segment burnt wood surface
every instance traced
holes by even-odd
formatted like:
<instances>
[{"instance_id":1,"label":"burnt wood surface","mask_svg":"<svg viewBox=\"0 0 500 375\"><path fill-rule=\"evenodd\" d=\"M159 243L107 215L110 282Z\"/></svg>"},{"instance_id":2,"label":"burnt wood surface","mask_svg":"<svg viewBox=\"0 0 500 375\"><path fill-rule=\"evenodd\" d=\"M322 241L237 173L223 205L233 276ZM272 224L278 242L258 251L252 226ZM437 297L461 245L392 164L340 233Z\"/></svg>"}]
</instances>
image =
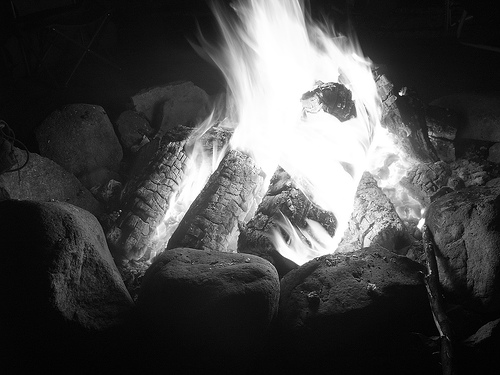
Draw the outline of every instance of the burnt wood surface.
<instances>
[{"instance_id":1,"label":"burnt wood surface","mask_svg":"<svg viewBox=\"0 0 500 375\"><path fill-rule=\"evenodd\" d=\"M325 211L313 203L296 187L288 173L281 168L278 168L271 180L270 187L259 206L255 215L248 223L240 228L240 234L238 240L238 252L257 255L268 260L275 265L281 277L289 271L298 266L293 262L285 258L277 251L270 238L274 231L280 231L286 240L287 235L280 228L279 223L283 221L283 215L300 230L307 230L308 226L306 219L314 220L320 223L332 237L335 233L337 222L335 216L330 212Z\"/></svg>"},{"instance_id":2,"label":"burnt wood surface","mask_svg":"<svg viewBox=\"0 0 500 375\"><path fill-rule=\"evenodd\" d=\"M421 162L425 163L438 161L439 157L430 140L428 134L425 113L425 107L416 94L407 88L402 89L396 94L394 86L381 67L373 71L378 91L382 101L382 126L387 129L393 136L396 143L403 152L410 158L417 162Z\"/></svg>"},{"instance_id":3,"label":"burnt wood surface","mask_svg":"<svg viewBox=\"0 0 500 375\"><path fill-rule=\"evenodd\" d=\"M187 160L187 156L184 149L187 141L179 141L169 142L158 142L157 149L148 164L144 166L143 172L139 175L126 186L122 202L120 215L114 224L106 234L108 241L115 258L124 260L137 259L141 258L153 245L152 241L156 228L160 223L169 205L172 195L176 193L183 176Z\"/></svg>"},{"instance_id":4,"label":"burnt wood surface","mask_svg":"<svg viewBox=\"0 0 500 375\"><path fill-rule=\"evenodd\" d=\"M226 155L217 169L212 175L204 188L187 211L176 230L168 242L167 249L183 247L204 250L231 251L228 247L232 237L236 232L239 221L243 221L257 203L255 201L262 194L258 192L262 189L263 179L262 171L256 165L253 159L246 154L232 149Z\"/></svg>"},{"instance_id":5,"label":"burnt wood surface","mask_svg":"<svg viewBox=\"0 0 500 375\"><path fill-rule=\"evenodd\" d=\"M389 250L399 254L404 254L408 247L413 241L412 237L410 236L404 223L398 215L393 205L384 193L378 186L376 181L369 172L365 172L359 184L354 201L353 210L347 229L337 251L345 252L354 251L377 244Z\"/></svg>"},{"instance_id":6,"label":"burnt wood surface","mask_svg":"<svg viewBox=\"0 0 500 375\"><path fill-rule=\"evenodd\" d=\"M199 142L206 152L212 152L214 148L218 151L228 143L231 133L214 125L203 134L198 134L195 140L192 134L193 129L183 126L177 126L154 139L142 149L132 173L130 180L126 185L122 194L120 215L115 222L107 232L107 238L115 257L124 260L139 259L153 250L166 244L166 239L155 239L155 233L156 229L166 214L173 196L178 193L180 185L185 174L190 151L195 142Z\"/></svg>"}]
</instances>

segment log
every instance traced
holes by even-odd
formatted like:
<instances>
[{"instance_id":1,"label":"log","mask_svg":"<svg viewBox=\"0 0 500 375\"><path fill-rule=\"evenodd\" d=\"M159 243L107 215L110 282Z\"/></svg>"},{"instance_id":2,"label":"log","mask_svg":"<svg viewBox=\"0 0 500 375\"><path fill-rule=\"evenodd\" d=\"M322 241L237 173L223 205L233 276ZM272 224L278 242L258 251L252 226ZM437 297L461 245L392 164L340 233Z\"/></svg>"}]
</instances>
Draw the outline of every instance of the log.
<instances>
[{"instance_id":1,"label":"log","mask_svg":"<svg viewBox=\"0 0 500 375\"><path fill-rule=\"evenodd\" d=\"M394 141L401 151L409 158L419 163L437 162L439 158L429 138L425 113L425 107L416 94L407 88L400 89L399 93L395 93L394 86L381 67L373 71L378 91L382 101L382 119L381 124L385 128L392 134Z\"/></svg>"},{"instance_id":2,"label":"log","mask_svg":"<svg viewBox=\"0 0 500 375\"><path fill-rule=\"evenodd\" d=\"M167 249L185 247L203 250L214 250L228 252L233 252L237 251L228 247L238 228L238 221L245 221L247 216L253 214L263 194L261 191L264 180L263 172L256 165L253 159L248 155L236 150L232 150L226 154L217 169L212 175L204 188L187 211L168 243Z\"/></svg>"},{"instance_id":3,"label":"log","mask_svg":"<svg viewBox=\"0 0 500 375\"><path fill-rule=\"evenodd\" d=\"M409 247L414 241L408 232L406 226L397 213L394 206L385 194L378 186L376 181L369 172L365 172L362 177L359 184L354 201L353 211L347 228L337 250L339 252L343 252L356 251L362 248L375 245L379 245L391 251L404 256Z\"/></svg>"},{"instance_id":4,"label":"log","mask_svg":"<svg viewBox=\"0 0 500 375\"><path fill-rule=\"evenodd\" d=\"M173 196L178 193L180 186L185 174L190 150L194 141L187 139L193 129L180 126L166 132L162 137L153 140L142 153L134 170L133 177L126 185L122 194L119 216L106 232L108 243L115 258L124 261L137 260L165 246L167 239L155 238L156 229L161 223L168 209ZM228 141L230 136L228 131L215 126L208 131L198 140L204 149L211 152L213 147L222 148Z\"/></svg>"},{"instance_id":5,"label":"log","mask_svg":"<svg viewBox=\"0 0 500 375\"><path fill-rule=\"evenodd\" d=\"M464 159L459 159L451 163L439 162L418 165L409 170L406 175L400 181L400 185L407 190L408 194L421 203L425 207L438 198L453 191L459 190L466 187L484 185L490 180L498 177L500 172L497 167L487 162L480 163Z\"/></svg>"},{"instance_id":6,"label":"log","mask_svg":"<svg viewBox=\"0 0 500 375\"><path fill-rule=\"evenodd\" d=\"M317 85L314 89L303 94L301 101L303 108L306 113L316 113L322 110L334 116L342 122L350 119L356 116L356 109L354 101L352 99L352 92L341 83L324 83L318 80Z\"/></svg>"},{"instance_id":7,"label":"log","mask_svg":"<svg viewBox=\"0 0 500 375\"><path fill-rule=\"evenodd\" d=\"M139 259L152 250L154 245L152 241L156 228L160 223L169 205L171 198L177 191L184 174L187 158L184 148L186 141L162 143L142 174L125 188L125 193L122 201L120 214L116 221L106 234L107 240L115 259L124 260Z\"/></svg>"},{"instance_id":8,"label":"log","mask_svg":"<svg viewBox=\"0 0 500 375\"><path fill-rule=\"evenodd\" d=\"M337 223L335 216L330 212L325 211L309 200L301 190L296 186L288 173L283 168L278 168L271 180L269 189L260 204L254 217L245 225L241 226L238 241L238 252L256 255L268 260L275 266L281 277L292 269L298 267L295 263L282 256L276 249L270 238L275 231L280 231L279 223L283 221L283 216L299 229L307 231L308 226L307 219L320 223L330 236L334 236ZM282 230L281 233L286 239L287 235Z\"/></svg>"}]
</instances>

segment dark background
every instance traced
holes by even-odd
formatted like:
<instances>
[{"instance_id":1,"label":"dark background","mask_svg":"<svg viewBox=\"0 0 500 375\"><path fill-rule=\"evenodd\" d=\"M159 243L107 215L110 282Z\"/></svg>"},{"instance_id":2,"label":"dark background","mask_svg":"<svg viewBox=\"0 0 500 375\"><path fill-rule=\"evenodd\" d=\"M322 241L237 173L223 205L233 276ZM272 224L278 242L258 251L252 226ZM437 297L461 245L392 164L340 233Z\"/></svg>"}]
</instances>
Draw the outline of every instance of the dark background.
<instances>
[{"instance_id":1,"label":"dark background","mask_svg":"<svg viewBox=\"0 0 500 375\"><path fill-rule=\"evenodd\" d=\"M61 85L72 63L79 57L71 46L61 44L59 49L52 50L43 67L36 73L28 74L19 49L19 42L15 35L9 1L2 1L0 79L0 119L5 120L32 152L38 152L33 131L52 111L66 104L83 103L102 105L113 123L128 106L130 96L144 88L187 79L202 88L209 94L216 94L224 89L225 83L219 72L195 53L186 39L194 37L198 23L208 35L214 35L213 21L207 2L200 0L143 1L137 0L100 0L92 3L114 7L114 12L97 45L97 50L122 68L116 69L91 56L86 57L67 87ZM377 64L384 64L394 84L413 87L425 103L449 94L463 92L493 93L498 90L500 79L500 33L497 26L500 22L498 7L494 1L466 1L452 2L450 24L445 24L446 0L346 0L342 1L310 0L310 6L314 17L328 17L341 32L351 24L356 32L365 55ZM58 4L68 0L46 0L42 1L23 1L29 10L44 4ZM465 23L458 39L457 25L465 9L469 18ZM36 46L38 37L28 35L28 40Z\"/></svg>"}]
</instances>

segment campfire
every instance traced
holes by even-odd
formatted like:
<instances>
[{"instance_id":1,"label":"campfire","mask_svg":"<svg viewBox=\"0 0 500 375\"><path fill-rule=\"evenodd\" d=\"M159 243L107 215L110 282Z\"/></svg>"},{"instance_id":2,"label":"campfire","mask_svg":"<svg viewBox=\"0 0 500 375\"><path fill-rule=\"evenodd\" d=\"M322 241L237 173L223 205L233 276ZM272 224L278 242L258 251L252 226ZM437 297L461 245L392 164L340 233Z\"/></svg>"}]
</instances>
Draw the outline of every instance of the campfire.
<instances>
[{"instance_id":1,"label":"campfire","mask_svg":"<svg viewBox=\"0 0 500 375\"><path fill-rule=\"evenodd\" d=\"M228 85L225 94L212 99L192 83L178 83L144 90L133 97L134 110L121 114L117 126L121 145L100 161L103 146L88 144L94 166L78 167L64 136L57 139L61 126L99 129L101 139L116 137L102 107L77 104L51 114L37 132L41 153L56 160L83 184L76 195L67 194L66 203L17 195L20 180L25 182L49 164L35 153L17 175L0 175L6 198L0 206L5 239L47 287L27 294L38 302L45 295L49 301L39 302L64 338L67 330L83 330L90 342L115 340L114 360L132 354L128 345L147 342L158 366L171 350L181 371L189 373L193 365L215 367L214 358L232 368L248 358L244 368L250 372L280 371L323 372L331 357L342 373L360 373L372 367L400 373L437 373L455 368L461 350L472 360L492 361L484 352L491 349L499 322L500 254L498 250L498 166L481 155L477 142L457 142L458 116L450 109L424 104L410 88L393 86L389 73L363 55L354 35L338 35L332 26L314 21L301 1L237 1L229 8L214 4L212 9L220 30L220 41L209 41L201 32L192 47L221 69ZM33 241L22 237L18 228L27 218L28 229L40 237ZM40 324L40 316L32 315L25 333ZM122 147L127 168L118 175ZM23 164L24 153L12 146L12 151ZM37 264L46 266L50 277L36 269ZM161 121L152 113L160 107L164 113ZM17 260L9 259L8 268L18 269ZM26 310L24 302L14 307L15 313ZM29 255L40 247L45 255ZM103 353L110 353L109 346L102 344ZM8 298L16 300L17 288ZM100 332L99 339L88 332Z\"/></svg>"}]
</instances>

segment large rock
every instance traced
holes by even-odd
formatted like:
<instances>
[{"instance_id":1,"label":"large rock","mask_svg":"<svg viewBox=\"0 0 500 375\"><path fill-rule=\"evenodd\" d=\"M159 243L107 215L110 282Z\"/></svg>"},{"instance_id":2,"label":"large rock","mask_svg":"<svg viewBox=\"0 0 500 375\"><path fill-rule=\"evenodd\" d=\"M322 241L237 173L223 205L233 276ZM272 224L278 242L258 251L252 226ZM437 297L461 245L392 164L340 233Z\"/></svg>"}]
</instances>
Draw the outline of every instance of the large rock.
<instances>
[{"instance_id":1,"label":"large rock","mask_svg":"<svg viewBox=\"0 0 500 375\"><path fill-rule=\"evenodd\" d=\"M96 218L88 212L73 205L62 202L43 202L8 200L0 203L0 232L3 254L1 278L3 285L9 285L4 292L4 304L2 310L9 322L23 324L12 328L22 330L24 324L29 327L41 324L50 331L50 324L68 323L90 331L101 331L121 323L127 315L133 305L131 298L124 285L108 249L102 229Z\"/></svg>"},{"instance_id":2,"label":"large rock","mask_svg":"<svg viewBox=\"0 0 500 375\"><path fill-rule=\"evenodd\" d=\"M208 109L209 99L206 92L191 82L178 82L165 85L146 89L136 94L131 98L135 111L143 114L154 129L164 131L178 125L182 125L191 127L195 126L208 115Z\"/></svg>"},{"instance_id":3,"label":"large rock","mask_svg":"<svg viewBox=\"0 0 500 375\"><path fill-rule=\"evenodd\" d=\"M99 217L102 212L100 204L75 176L50 159L41 156L35 153L29 153L29 158L28 162L22 169L17 172L0 174L0 185L12 199L42 201L58 201L70 203L86 210ZM14 147L14 151L19 164L14 167L23 166L27 158L26 152Z\"/></svg>"},{"instance_id":4,"label":"large rock","mask_svg":"<svg viewBox=\"0 0 500 375\"><path fill-rule=\"evenodd\" d=\"M383 355L396 355L386 348L395 342L407 342L413 331L423 333L432 325L425 287L420 273L424 270L422 265L379 246L375 246L348 253L338 253L319 257L288 273L281 281L281 290L278 320L280 329L280 335L284 345L290 344L289 351L305 358L310 354L310 364L314 365L315 360L322 361L328 357L337 366L347 356L356 359L347 366L355 374L356 361L367 361L368 357L384 346ZM406 350L411 350L409 345Z\"/></svg>"},{"instance_id":5,"label":"large rock","mask_svg":"<svg viewBox=\"0 0 500 375\"><path fill-rule=\"evenodd\" d=\"M36 131L36 137L41 155L53 160L73 174L88 188L107 182L110 178L119 179L117 174L123 155L122 148L115 133L112 125L106 113L102 107L96 105L82 104L72 104L54 112L48 117L44 121Z\"/></svg>"},{"instance_id":6,"label":"large rock","mask_svg":"<svg viewBox=\"0 0 500 375\"><path fill-rule=\"evenodd\" d=\"M455 94L443 97L435 100L431 104L442 107L451 109L460 115L461 121L458 125L457 138L462 139L464 138L492 142L500 142L500 96L467 93Z\"/></svg>"},{"instance_id":7,"label":"large rock","mask_svg":"<svg viewBox=\"0 0 500 375\"><path fill-rule=\"evenodd\" d=\"M180 248L165 251L158 256L145 274L139 295L138 304L146 317L154 326L154 330L162 332L164 339L163 346L168 343L183 347L193 351L197 348L212 352L225 353L228 357L250 351L260 345L278 308L279 288L279 280L275 268L267 261L252 255Z\"/></svg>"},{"instance_id":8,"label":"large rock","mask_svg":"<svg viewBox=\"0 0 500 375\"><path fill-rule=\"evenodd\" d=\"M440 280L446 292L463 304L479 311L500 312L500 186L494 184L488 187L484 186L466 188L460 191L453 192L433 202L429 207L426 216L426 222L434 237L437 247L437 257Z\"/></svg>"},{"instance_id":9,"label":"large rock","mask_svg":"<svg viewBox=\"0 0 500 375\"><path fill-rule=\"evenodd\" d=\"M153 130L149 124L148 120L138 113L131 110L127 110L122 112L116 121L117 131L119 135L121 143L124 149L132 152L136 151L143 143L147 142L149 138L151 138L153 134Z\"/></svg>"}]
</instances>

